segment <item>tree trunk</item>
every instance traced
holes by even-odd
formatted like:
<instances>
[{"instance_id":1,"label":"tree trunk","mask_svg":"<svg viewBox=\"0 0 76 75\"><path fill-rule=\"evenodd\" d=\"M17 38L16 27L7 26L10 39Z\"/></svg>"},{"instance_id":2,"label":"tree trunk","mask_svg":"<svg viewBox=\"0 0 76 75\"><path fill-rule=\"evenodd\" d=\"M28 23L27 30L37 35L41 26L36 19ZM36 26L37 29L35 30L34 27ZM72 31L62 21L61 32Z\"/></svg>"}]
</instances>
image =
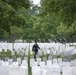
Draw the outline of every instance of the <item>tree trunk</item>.
<instances>
[{"instance_id":1,"label":"tree trunk","mask_svg":"<svg viewBox=\"0 0 76 75\"><path fill-rule=\"evenodd\" d=\"M71 35L70 38L70 42L73 43L74 42L74 38L73 37L74 35Z\"/></svg>"}]
</instances>

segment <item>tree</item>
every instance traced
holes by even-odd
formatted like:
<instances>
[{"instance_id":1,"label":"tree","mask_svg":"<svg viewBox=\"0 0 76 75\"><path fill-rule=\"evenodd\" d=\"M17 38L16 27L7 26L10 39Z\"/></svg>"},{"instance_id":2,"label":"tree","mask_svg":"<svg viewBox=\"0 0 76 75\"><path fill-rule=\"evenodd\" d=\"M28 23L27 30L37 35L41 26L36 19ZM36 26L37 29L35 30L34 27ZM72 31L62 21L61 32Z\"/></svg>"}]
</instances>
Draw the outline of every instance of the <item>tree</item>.
<instances>
[{"instance_id":1,"label":"tree","mask_svg":"<svg viewBox=\"0 0 76 75\"><path fill-rule=\"evenodd\" d=\"M34 23L33 28L35 35L37 34L37 37L41 39L50 39L50 38L54 40L56 32L56 28L58 24L55 17L52 15L53 16L48 15L44 17L38 17ZM49 16L50 16L50 17L49 18Z\"/></svg>"},{"instance_id":2,"label":"tree","mask_svg":"<svg viewBox=\"0 0 76 75\"><path fill-rule=\"evenodd\" d=\"M3 40L4 38L4 30L0 28L0 40Z\"/></svg>"},{"instance_id":3,"label":"tree","mask_svg":"<svg viewBox=\"0 0 76 75\"><path fill-rule=\"evenodd\" d=\"M10 34L8 38L10 42L13 42L18 39L21 39L22 33L22 31L23 33L22 28L15 26L11 26L10 29Z\"/></svg>"},{"instance_id":4,"label":"tree","mask_svg":"<svg viewBox=\"0 0 76 75\"><path fill-rule=\"evenodd\" d=\"M5 33L4 34L5 40L10 34L11 36L11 28L9 27L15 27L13 26L19 27L20 27L20 28L26 24L26 20L25 19L22 15L18 14L17 15L18 10L23 8L24 7L26 9L28 9L30 5L30 1L28 0L27 1L23 0L18 0L20 1L14 0L1 0L0 3L0 25L1 29L0 30L4 30Z\"/></svg>"},{"instance_id":5,"label":"tree","mask_svg":"<svg viewBox=\"0 0 76 75\"><path fill-rule=\"evenodd\" d=\"M72 39L72 37L76 35L76 32L75 32L75 25L74 25L74 22L75 22L76 18L75 17L76 16L76 1L75 0L49 0L47 1L47 0L41 0L41 8L40 8L40 14L42 17L47 16L49 13L51 17L51 15L54 15L54 17L56 17L57 21L63 24L62 25L59 24L58 29L61 28L59 31L56 32L58 33L60 31L60 32L62 32L62 30L66 30L66 32L68 36L67 30L66 30L67 28L71 28L69 29L69 32L71 32L71 29L73 29L74 30L72 33L70 33L68 37L70 37L70 39ZM64 27L63 29L62 27ZM59 26L61 26L59 27ZM65 33L65 31L64 32ZM63 26L62 25L63 25ZM65 37L66 37L66 36Z\"/></svg>"},{"instance_id":6,"label":"tree","mask_svg":"<svg viewBox=\"0 0 76 75\"><path fill-rule=\"evenodd\" d=\"M9 4L10 5L16 10L20 8L25 7L27 10L30 6L30 0L2 0L3 2Z\"/></svg>"},{"instance_id":7,"label":"tree","mask_svg":"<svg viewBox=\"0 0 76 75\"><path fill-rule=\"evenodd\" d=\"M69 38L70 35L74 33L73 27L69 26L69 28L65 25L64 25L61 23L57 28L57 34L61 36L61 38L65 39L63 38Z\"/></svg>"}]
</instances>

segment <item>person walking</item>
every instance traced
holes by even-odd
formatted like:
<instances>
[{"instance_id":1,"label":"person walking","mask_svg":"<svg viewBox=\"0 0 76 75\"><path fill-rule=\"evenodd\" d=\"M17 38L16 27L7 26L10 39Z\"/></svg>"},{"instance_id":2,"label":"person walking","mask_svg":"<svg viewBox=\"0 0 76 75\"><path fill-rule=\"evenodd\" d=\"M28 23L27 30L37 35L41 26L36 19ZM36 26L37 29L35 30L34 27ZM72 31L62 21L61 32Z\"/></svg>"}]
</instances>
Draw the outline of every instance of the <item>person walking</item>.
<instances>
[{"instance_id":1,"label":"person walking","mask_svg":"<svg viewBox=\"0 0 76 75\"><path fill-rule=\"evenodd\" d=\"M36 56L38 52L38 48L39 50L40 48L37 43L37 41L35 41L35 43L32 48L32 51L34 51L34 58L36 61Z\"/></svg>"}]
</instances>

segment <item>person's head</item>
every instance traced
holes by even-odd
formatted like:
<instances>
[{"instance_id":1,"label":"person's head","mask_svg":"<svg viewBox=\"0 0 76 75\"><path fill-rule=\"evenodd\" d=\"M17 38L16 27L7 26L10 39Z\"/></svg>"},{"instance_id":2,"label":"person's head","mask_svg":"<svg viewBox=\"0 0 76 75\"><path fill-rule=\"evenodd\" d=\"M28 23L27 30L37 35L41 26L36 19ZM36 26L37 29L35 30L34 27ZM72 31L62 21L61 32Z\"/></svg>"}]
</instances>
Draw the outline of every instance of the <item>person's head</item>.
<instances>
[{"instance_id":1,"label":"person's head","mask_svg":"<svg viewBox=\"0 0 76 75\"><path fill-rule=\"evenodd\" d=\"M36 45L37 43L37 41L35 40Z\"/></svg>"}]
</instances>

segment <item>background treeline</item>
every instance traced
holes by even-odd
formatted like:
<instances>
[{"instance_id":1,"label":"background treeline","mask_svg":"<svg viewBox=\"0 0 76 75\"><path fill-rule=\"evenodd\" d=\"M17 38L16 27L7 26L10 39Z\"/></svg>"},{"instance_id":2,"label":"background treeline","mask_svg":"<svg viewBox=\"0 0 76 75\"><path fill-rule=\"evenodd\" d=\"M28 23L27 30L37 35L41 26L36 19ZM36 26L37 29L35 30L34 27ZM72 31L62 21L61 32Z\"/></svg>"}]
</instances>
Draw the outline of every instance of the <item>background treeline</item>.
<instances>
[{"instance_id":1,"label":"background treeline","mask_svg":"<svg viewBox=\"0 0 76 75\"><path fill-rule=\"evenodd\" d=\"M59 40L60 38L63 39L67 39L68 42L71 42L76 41L76 0L47 0L49 1L45 0L41 0L40 5L41 6L35 5L33 4L32 0L0 0L0 40L6 40L12 42L16 40L17 39L29 40L32 39L30 40L41 39L45 39L45 40L49 39L53 40L55 39Z\"/></svg>"}]
</instances>

